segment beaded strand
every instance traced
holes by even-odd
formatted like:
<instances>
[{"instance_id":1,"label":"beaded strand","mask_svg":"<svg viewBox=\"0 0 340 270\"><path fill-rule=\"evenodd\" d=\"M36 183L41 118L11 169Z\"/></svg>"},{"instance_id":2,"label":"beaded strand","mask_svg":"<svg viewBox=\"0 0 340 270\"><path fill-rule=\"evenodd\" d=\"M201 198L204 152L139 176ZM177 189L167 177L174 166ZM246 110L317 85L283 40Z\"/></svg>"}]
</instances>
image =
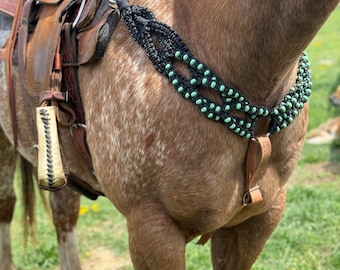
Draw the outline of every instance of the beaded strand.
<instances>
[{"instance_id":1,"label":"beaded strand","mask_svg":"<svg viewBox=\"0 0 340 270\"><path fill-rule=\"evenodd\" d=\"M136 41L146 52L149 58L159 72L165 75L180 95L194 103L200 112L204 114L207 118L223 124L236 134L247 139L254 139L254 131L256 122L263 117L270 117L271 121L267 135L268 136L285 128L293 121L308 100L311 93L312 83L311 81L310 66L306 52L302 53L299 63L298 71L295 84L289 91L281 102L275 107L271 109L250 104L245 97L235 89L221 82L213 72L201 62L192 55L178 34L168 26L156 20L152 12L143 7L128 4L127 0L116 0L122 16L132 36ZM219 94L222 100L222 104L218 104L200 94L199 87L205 87L215 91ZM176 70L173 65L174 62L181 62L185 64L190 74L190 78L187 79ZM231 115L236 111L244 112L248 117L247 119L239 118ZM160 45L156 45L154 41L156 38Z\"/></svg>"}]
</instances>

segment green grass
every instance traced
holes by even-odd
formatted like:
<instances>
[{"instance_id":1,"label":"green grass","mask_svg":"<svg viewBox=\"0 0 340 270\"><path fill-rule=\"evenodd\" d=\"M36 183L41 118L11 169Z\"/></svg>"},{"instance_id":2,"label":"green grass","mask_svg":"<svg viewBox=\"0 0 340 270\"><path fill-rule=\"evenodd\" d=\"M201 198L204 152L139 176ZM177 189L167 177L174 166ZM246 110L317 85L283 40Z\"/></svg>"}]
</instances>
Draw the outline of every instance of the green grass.
<instances>
[{"instance_id":1,"label":"green grass","mask_svg":"<svg viewBox=\"0 0 340 270\"><path fill-rule=\"evenodd\" d=\"M339 239L340 231L340 176L326 168L320 167L316 170L310 166L331 162L340 162L340 156L339 143L319 146L305 145L298 165L294 175L294 181L289 185L287 206L284 215L278 228L269 240L263 252L252 269L261 270L275 269L282 270L331 270L340 269L340 243ZM307 49L312 66L313 83L314 87L310 102L310 115L309 130L314 128L329 118L339 115L339 109L332 107L328 101L328 96L340 82L340 9L338 8L333 14ZM77 225L80 256L83 263L90 259L96 247L104 247L109 250L114 258L121 258L128 259L127 230L124 218L117 212L109 201L103 198L96 201L92 201L82 198L81 217ZM29 248L25 251L23 247L22 230L20 219L21 207L16 207L14 221L12 225L13 251L15 261L19 268L25 270L55 269L58 264L56 237L51 220L38 203L38 209L39 215L37 233L38 237L35 244L29 243ZM187 270L200 270L211 269L209 244L200 247L191 242L186 249ZM127 266L120 269L129 270L132 266Z\"/></svg>"}]
</instances>

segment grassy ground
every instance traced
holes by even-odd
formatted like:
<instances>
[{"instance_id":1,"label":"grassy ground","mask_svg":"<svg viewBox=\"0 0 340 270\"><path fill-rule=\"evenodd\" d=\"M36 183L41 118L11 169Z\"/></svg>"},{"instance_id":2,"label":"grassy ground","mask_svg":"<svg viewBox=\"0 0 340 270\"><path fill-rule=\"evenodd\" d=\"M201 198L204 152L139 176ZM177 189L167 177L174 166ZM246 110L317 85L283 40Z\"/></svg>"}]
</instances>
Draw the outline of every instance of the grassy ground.
<instances>
[{"instance_id":1,"label":"grassy ground","mask_svg":"<svg viewBox=\"0 0 340 270\"><path fill-rule=\"evenodd\" d=\"M340 168L336 163L340 161L340 150L338 144L319 146L305 145L301 158L288 187L288 198L286 210L280 225L268 242L263 252L254 266L254 270L266 270L275 268L281 270L325 270L340 269L340 244L339 240L340 230ZM82 200L78 230L78 235L80 254L85 270L90 269L132 269L129 260L127 241L126 224L122 217L106 199L102 198L96 201ZM339 114L339 109L332 108L328 102L328 96L340 82L340 9L338 8L308 48L313 73L314 87L310 102L310 116L309 129L316 127L327 119ZM22 230L20 220L21 207L17 206L12 229L14 258L20 269L30 270L49 269L55 269L58 264L57 251L54 232L51 220L40 205L38 211L40 212L37 231L38 235L35 245L30 247L26 252L23 248ZM192 270L211 269L209 251L209 244L203 247L190 243L187 249L187 269Z\"/></svg>"}]
</instances>

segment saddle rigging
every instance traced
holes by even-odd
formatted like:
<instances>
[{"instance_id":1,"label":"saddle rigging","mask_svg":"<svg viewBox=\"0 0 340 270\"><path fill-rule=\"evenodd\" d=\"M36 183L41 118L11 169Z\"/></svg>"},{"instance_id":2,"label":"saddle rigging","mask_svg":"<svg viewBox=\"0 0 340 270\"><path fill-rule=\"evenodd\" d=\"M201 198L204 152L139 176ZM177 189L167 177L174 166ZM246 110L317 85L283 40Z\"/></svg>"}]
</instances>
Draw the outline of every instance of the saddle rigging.
<instances>
[{"instance_id":1,"label":"saddle rigging","mask_svg":"<svg viewBox=\"0 0 340 270\"><path fill-rule=\"evenodd\" d=\"M10 39L7 43L7 77L10 96L10 112L12 116L12 125L15 146L17 146L17 129L13 88L11 84L11 71L13 51L16 45L20 79L24 88L30 97L39 97L40 105L37 109L37 127L39 142L39 154L38 181L41 188L53 191L65 186L68 180L71 187L83 194L93 199L102 193L94 190L84 182L70 173L65 178L60 153L57 127L53 120L57 119L59 128L70 128L76 148L92 170L92 161L86 141L85 118L80 95L77 69L81 65L99 60L104 54L108 43L119 19L119 13L115 6L104 0L77 1L73 0L45 0L39 1L31 0L14 2L5 0L0 6L0 10L14 17Z\"/></svg>"}]
</instances>

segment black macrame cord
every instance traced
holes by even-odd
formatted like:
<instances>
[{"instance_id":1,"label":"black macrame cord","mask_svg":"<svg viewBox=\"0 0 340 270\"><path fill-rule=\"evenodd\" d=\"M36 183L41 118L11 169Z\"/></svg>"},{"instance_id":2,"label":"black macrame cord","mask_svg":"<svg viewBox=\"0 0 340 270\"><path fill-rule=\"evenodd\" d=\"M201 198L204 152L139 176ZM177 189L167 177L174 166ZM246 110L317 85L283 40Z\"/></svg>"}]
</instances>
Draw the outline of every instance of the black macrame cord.
<instances>
[{"instance_id":1,"label":"black macrame cord","mask_svg":"<svg viewBox=\"0 0 340 270\"><path fill-rule=\"evenodd\" d=\"M149 58L157 70L162 74L167 77L176 90L185 98L193 102L200 111L208 118L225 125L231 130L240 136L249 139L255 139L254 131L257 120L263 117L269 117L272 119L266 136L275 133L288 126L295 118L308 100L311 93L312 84L307 54L303 52L299 62L299 66L295 84L276 107L270 109L260 106L251 105L246 98L233 88L221 82L213 72L191 54L189 50L178 34L171 28L165 24L157 21L151 11L143 7L128 4L128 0L115 0L118 6L125 22L132 36L135 40L146 52ZM222 105L216 104L211 100L202 96L199 91L200 86L209 88L219 93L222 100ZM173 63L179 61L186 65L191 77L187 79L173 68ZM239 118L231 115L231 112L240 111L245 113L248 117L248 119ZM161 45L156 45L154 41L155 39Z\"/></svg>"}]
</instances>

